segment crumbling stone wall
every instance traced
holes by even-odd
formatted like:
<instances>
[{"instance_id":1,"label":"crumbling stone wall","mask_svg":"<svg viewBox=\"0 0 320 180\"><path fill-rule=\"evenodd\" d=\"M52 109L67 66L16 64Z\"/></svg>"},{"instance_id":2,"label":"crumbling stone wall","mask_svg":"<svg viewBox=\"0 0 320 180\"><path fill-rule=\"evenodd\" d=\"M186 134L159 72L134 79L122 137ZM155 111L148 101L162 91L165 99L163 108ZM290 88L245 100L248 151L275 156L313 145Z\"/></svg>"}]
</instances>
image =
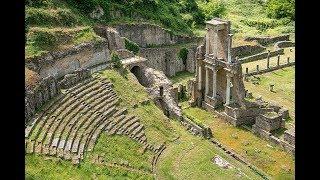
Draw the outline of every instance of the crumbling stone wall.
<instances>
[{"instance_id":1,"label":"crumbling stone wall","mask_svg":"<svg viewBox=\"0 0 320 180\"><path fill-rule=\"evenodd\" d=\"M33 88L31 88L27 86L25 88L25 123L27 123L39 108L49 100L56 96L56 95L60 93L60 89L58 85L57 81L54 77L50 76L40 80L40 82Z\"/></svg>"},{"instance_id":2,"label":"crumbling stone wall","mask_svg":"<svg viewBox=\"0 0 320 180\"><path fill-rule=\"evenodd\" d=\"M178 54L181 48L177 47L157 48L141 48L140 51L140 55L145 58L148 59L146 63L147 63L147 66L157 70L163 71L168 77L173 76L178 72L186 70L186 71L194 73L195 71L195 60L196 46L191 46L187 48L188 50L188 54L186 62L186 66L184 65L182 60L178 57Z\"/></svg>"},{"instance_id":3,"label":"crumbling stone wall","mask_svg":"<svg viewBox=\"0 0 320 180\"><path fill-rule=\"evenodd\" d=\"M32 59L26 60L26 66L32 68L35 72L39 73L40 77L43 78L50 76L52 76L57 79L62 77L67 74L72 72L79 68L88 68L96 66L99 64L106 63L110 60L110 53L107 47L107 41L101 41L103 42L89 43L84 43L77 46L74 46L66 50L62 51L50 52L40 57Z\"/></svg>"},{"instance_id":4,"label":"crumbling stone wall","mask_svg":"<svg viewBox=\"0 0 320 180\"><path fill-rule=\"evenodd\" d=\"M195 42L202 40L202 38L190 37L189 36L175 35L170 31L163 28L157 25L155 25L144 23L140 23L142 24L124 24L116 25L115 27L121 36L125 37L136 43L141 47L145 47L157 45L168 45L180 43Z\"/></svg>"},{"instance_id":5,"label":"crumbling stone wall","mask_svg":"<svg viewBox=\"0 0 320 180\"><path fill-rule=\"evenodd\" d=\"M285 34L287 35L274 36L274 37L269 36L253 37L247 37L246 36L245 41L256 41L260 44L262 45L266 45L274 43L280 41L289 41L289 34Z\"/></svg>"},{"instance_id":6,"label":"crumbling stone wall","mask_svg":"<svg viewBox=\"0 0 320 180\"><path fill-rule=\"evenodd\" d=\"M283 55L284 53L284 49L278 49L269 53L270 52L265 52L256 54L249 56L239 59L240 63L246 63L259 60L267 58L269 54L269 57L273 57L279 55Z\"/></svg>"},{"instance_id":7,"label":"crumbling stone wall","mask_svg":"<svg viewBox=\"0 0 320 180\"><path fill-rule=\"evenodd\" d=\"M288 47L294 47L295 46L295 42L289 41L280 41L276 43L275 42L274 48L277 49Z\"/></svg>"}]
</instances>

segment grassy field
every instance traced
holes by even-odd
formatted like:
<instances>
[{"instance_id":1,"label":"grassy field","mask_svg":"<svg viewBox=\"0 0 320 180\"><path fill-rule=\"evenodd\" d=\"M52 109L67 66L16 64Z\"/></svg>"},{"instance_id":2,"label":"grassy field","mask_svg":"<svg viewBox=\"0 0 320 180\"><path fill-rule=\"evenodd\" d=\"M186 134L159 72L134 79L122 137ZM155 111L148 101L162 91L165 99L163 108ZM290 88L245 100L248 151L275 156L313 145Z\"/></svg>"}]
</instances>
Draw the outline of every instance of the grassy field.
<instances>
[{"instance_id":1,"label":"grassy field","mask_svg":"<svg viewBox=\"0 0 320 180\"><path fill-rule=\"evenodd\" d=\"M249 82L245 82L245 88L252 92L254 97L260 96L264 99L271 102L271 101L283 106L289 110L289 113L293 121L288 122L288 126L294 124L295 114L295 67L289 67L270 72L255 77L260 77L260 81L252 77L249 78ZM269 91L269 86L271 83L274 84L274 92ZM256 85L252 83L253 80L260 83Z\"/></svg>"},{"instance_id":2,"label":"grassy field","mask_svg":"<svg viewBox=\"0 0 320 180\"><path fill-rule=\"evenodd\" d=\"M273 147L269 142L262 139L256 136L249 131L242 128L238 128L233 126L229 124L225 121L218 118L211 113L199 108L187 107L185 103L183 111L186 115L195 119L203 124L208 126L212 129L214 138L216 139L228 148L232 149L253 164L276 179L281 179L286 178L290 179L294 177L294 157L287 153L277 147Z\"/></svg>"},{"instance_id":3,"label":"grassy field","mask_svg":"<svg viewBox=\"0 0 320 180\"><path fill-rule=\"evenodd\" d=\"M156 174L156 179L262 179L246 166L236 161L231 157L226 154L215 147L207 140L192 135L187 132L176 122L172 122L174 128L180 135L179 139L175 140L175 141L168 144L166 149L160 157L158 162ZM220 156L231 164L232 168L226 169L220 167L212 162L212 160L216 155Z\"/></svg>"},{"instance_id":4,"label":"grassy field","mask_svg":"<svg viewBox=\"0 0 320 180\"><path fill-rule=\"evenodd\" d=\"M174 86L180 84L185 85L186 87L188 80L189 80L193 78L194 78L195 74L194 73L186 72L188 71L184 71L176 73L176 75L172 77L169 78L173 84Z\"/></svg>"},{"instance_id":5,"label":"grassy field","mask_svg":"<svg viewBox=\"0 0 320 180\"><path fill-rule=\"evenodd\" d=\"M110 167L101 165L93 164L85 159L85 161L81 163L79 167L72 165L71 162L52 157L29 154L25 156L25 162L26 180L45 179L51 180L56 179L72 179L76 180L91 179L153 179L153 175L138 174L140 173L133 172L123 169L115 167Z\"/></svg>"},{"instance_id":6,"label":"grassy field","mask_svg":"<svg viewBox=\"0 0 320 180\"><path fill-rule=\"evenodd\" d=\"M147 100L149 100L149 96L142 85L140 85L138 81L133 74L129 73L126 78L120 75L117 71L113 70L105 70L99 75L106 77L110 79L114 85L114 89L120 98L120 105L127 108L129 114L135 115L139 118L141 122L146 128L145 132L149 143L159 145L164 142L174 139L176 135L172 131L172 127L167 123L169 120L163 113L160 109L156 107L154 103L150 100L149 104L142 105L141 102ZM134 107L135 104L138 107Z\"/></svg>"}]
</instances>

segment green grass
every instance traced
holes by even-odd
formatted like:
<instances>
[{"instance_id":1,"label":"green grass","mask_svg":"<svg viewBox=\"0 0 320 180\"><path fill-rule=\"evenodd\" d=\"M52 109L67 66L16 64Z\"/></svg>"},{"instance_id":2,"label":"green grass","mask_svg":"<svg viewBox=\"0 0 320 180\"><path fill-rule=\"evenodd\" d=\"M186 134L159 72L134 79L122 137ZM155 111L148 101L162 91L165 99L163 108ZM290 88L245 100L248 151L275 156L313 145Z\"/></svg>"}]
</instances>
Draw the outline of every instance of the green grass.
<instances>
[{"instance_id":1,"label":"green grass","mask_svg":"<svg viewBox=\"0 0 320 180\"><path fill-rule=\"evenodd\" d=\"M176 73L176 75L172 77L170 77L170 79L174 86L175 85L179 84L186 85L187 85L187 83L190 79L194 78L194 75L196 74L185 71L180 72Z\"/></svg>"},{"instance_id":2,"label":"green grass","mask_svg":"<svg viewBox=\"0 0 320 180\"><path fill-rule=\"evenodd\" d=\"M225 121L214 116L214 114L202 109L189 107L182 110L186 115L195 117L197 121L208 126L212 129L213 133L213 137L227 147L234 150L236 152L247 159L251 163L270 175L275 178L286 176L287 177L294 178L294 157L288 153L284 151L277 147L270 146L270 143L256 136L251 132L243 128L235 127Z\"/></svg>"},{"instance_id":3,"label":"green grass","mask_svg":"<svg viewBox=\"0 0 320 180\"><path fill-rule=\"evenodd\" d=\"M85 26L83 27L61 28L34 27L30 28L27 37L28 37L25 48L26 58L38 56L46 52L54 50L64 49L73 45L77 45L86 42L94 42L99 43L103 39L96 35L93 30L90 26Z\"/></svg>"},{"instance_id":4,"label":"green grass","mask_svg":"<svg viewBox=\"0 0 320 180\"><path fill-rule=\"evenodd\" d=\"M141 144L133 140L126 136L121 136L117 135L113 136L109 136L105 133L102 133L98 140L98 141L94 148L93 152L88 153L88 157L92 157L95 155L103 155L105 162L110 163L116 162L117 163L128 162L130 166L138 169L142 169L148 171L152 171L152 165L151 167L152 159L154 153L148 150L143 153L143 148Z\"/></svg>"},{"instance_id":5,"label":"green grass","mask_svg":"<svg viewBox=\"0 0 320 180\"><path fill-rule=\"evenodd\" d=\"M168 144L166 149L160 157L158 162L156 175L157 179L262 179L246 166L233 159L232 157L228 156L223 152L218 149L212 144L207 140L192 135L187 132L182 128L180 124L176 122L172 122L174 129L180 134L180 138L175 141ZM224 169L213 163L211 159L218 155L223 158L231 164L234 167L229 169Z\"/></svg>"},{"instance_id":6,"label":"green grass","mask_svg":"<svg viewBox=\"0 0 320 180\"><path fill-rule=\"evenodd\" d=\"M169 120L163 113L151 100L147 105L142 105L141 102L151 99L150 98L143 86L139 84L139 83L133 74L129 73L126 78L122 76L115 70L104 70L100 75L107 78L111 80L114 85L114 89L117 94L121 99L120 106L128 108L128 113L137 116L140 120L142 124L146 127L145 132L149 143L159 145L164 142L169 141L175 137L174 133L172 133L172 128L168 122ZM137 105L137 107L133 108L134 105Z\"/></svg>"},{"instance_id":7,"label":"green grass","mask_svg":"<svg viewBox=\"0 0 320 180\"><path fill-rule=\"evenodd\" d=\"M79 167L72 165L70 161L61 160L60 158L40 156L40 155L29 154L25 156L25 161L26 179L30 180L45 179L73 179L77 180L88 179L153 179L153 176L149 175L141 174L134 172L114 167L111 167L93 164L90 162L85 160Z\"/></svg>"},{"instance_id":8,"label":"green grass","mask_svg":"<svg viewBox=\"0 0 320 180\"><path fill-rule=\"evenodd\" d=\"M256 80L260 84L254 85L250 80L254 78L249 78L249 82L244 82L246 89L253 93L253 96L256 97L261 95L264 100L274 102L280 105L282 105L289 110L289 114L291 117L294 124L295 114L295 66L291 67L288 67L271 72L256 76L260 78L260 80ZM274 91L272 92L269 91L269 85L274 83Z\"/></svg>"}]
</instances>

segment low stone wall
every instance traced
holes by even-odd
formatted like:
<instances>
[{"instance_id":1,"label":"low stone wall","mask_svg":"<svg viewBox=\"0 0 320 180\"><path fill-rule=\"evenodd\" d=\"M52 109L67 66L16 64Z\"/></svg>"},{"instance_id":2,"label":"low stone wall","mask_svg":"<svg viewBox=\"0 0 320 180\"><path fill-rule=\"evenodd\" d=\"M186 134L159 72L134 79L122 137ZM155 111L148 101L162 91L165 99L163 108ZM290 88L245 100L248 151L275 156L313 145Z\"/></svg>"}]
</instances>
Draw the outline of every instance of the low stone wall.
<instances>
[{"instance_id":1,"label":"low stone wall","mask_svg":"<svg viewBox=\"0 0 320 180\"><path fill-rule=\"evenodd\" d=\"M273 67L267 68L268 69L264 69L257 71L247 73L249 74L244 74L245 76L249 76L261 74L273 71L287 67L293 66L295 65L295 61L291 62L289 62L289 63Z\"/></svg>"},{"instance_id":2,"label":"low stone wall","mask_svg":"<svg viewBox=\"0 0 320 180\"><path fill-rule=\"evenodd\" d=\"M28 89L30 88L26 87L25 92L25 123L26 123L32 118L35 113L41 106L54 97L60 93L60 88L58 85L57 81L54 77L50 76L40 80L40 82L32 89Z\"/></svg>"},{"instance_id":3,"label":"low stone wall","mask_svg":"<svg viewBox=\"0 0 320 180\"><path fill-rule=\"evenodd\" d=\"M271 133L264 130L260 128L258 128L254 125L253 124L252 131L253 133L266 140L269 141L275 145L279 146L284 150L288 152L293 154L293 157L295 154L295 146L290 144L284 140L280 139L279 138L272 135Z\"/></svg>"},{"instance_id":4,"label":"low stone wall","mask_svg":"<svg viewBox=\"0 0 320 180\"><path fill-rule=\"evenodd\" d=\"M295 43L291 41L280 41L276 43L275 42L274 48L277 49L289 47L294 47L295 45Z\"/></svg>"},{"instance_id":5,"label":"low stone wall","mask_svg":"<svg viewBox=\"0 0 320 180\"><path fill-rule=\"evenodd\" d=\"M186 117L182 117L181 121L180 122L183 126L187 128L187 130L193 134L194 135L198 135L200 136L208 139L212 137L212 133L210 128L203 127L198 125L191 120Z\"/></svg>"},{"instance_id":6,"label":"low stone wall","mask_svg":"<svg viewBox=\"0 0 320 180\"><path fill-rule=\"evenodd\" d=\"M120 24L115 26L115 27L121 36L125 37L136 43L141 47L145 47L157 45L168 45L184 43L191 42L197 42L203 38L191 37L189 36L175 35L169 30L163 28L157 25L154 25L145 23L141 23L139 24Z\"/></svg>"},{"instance_id":7,"label":"low stone wall","mask_svg":"<svg viewBox=\"0 0 320 180\"><path fill-rule=\"evenodd\" d=\"M181 48L180 47L176 47L154 48L141 48L140 51L140 56L144 57L144 58L148 59L146 63L147 66L157 70L163 71L166 75L170 77L175 75L178 72L183 71L187 71L193 73L195 72L195 61L196 45L191 45L193 46L187 47L188 51L188 57L187 55L186 65L184 65L182 60L178 57L178 54Z\"/></svg>"},{"instance_id":8,"label":"low stone wall","mask_svg":"<svg viewBox=\"0 0 320 180\"><path fill-rule=\"evenodd\" d=\"M231 54L232 52L232 57L236 57L240 58L251 55L255 54L260 53L266 50L266 48L260 45L244 45L242 46L232 47Z\"/></svg>"},{"instance_id":9,"label":"low stone wall","mask_svg":"<svg viewBox=\"0 0 320 180\"><path fill-rule=\"evenodd\" d=\"M62 77L67 74L74 72L76 69L83 68L85 69L96 66L97 64L106 63L110 60L110 55L109 50L107 47L107 41L90 43L85 43L75 46L64 51L50 52L40 57L32 59L26 60L26 67L38 73L42 79L48 76L52 76L57 79Z\"/></svg>"},{"instance_id":10,"label":"low stone wall","mask_svg":"<svg viewBox=\"0 0 320 180\"><path fill-rule=\"evenodd\" d=\"M284 53L284 49L277 49L277 50L269 52L265 52L249 56L239 59L240 63L243 64L241 63L246 63L259 60L267 58L269 55L269 57L273 57L279 55L283 55Z\"/></svg>"},{"instance_id":11,"label":"low stone wall","mask_svg":"<svg viewBox=\"0 0 320 180\"><path fill-rule=\"evenodd\" d=\"M289 34L285 34L287 35L274 36L274 37L269 36L259 37L247 37L246 36L245 41L256 41L260 44L262 45L266 45L274 43L280 41L289 41Z\"/></svg>"}]
</instances>

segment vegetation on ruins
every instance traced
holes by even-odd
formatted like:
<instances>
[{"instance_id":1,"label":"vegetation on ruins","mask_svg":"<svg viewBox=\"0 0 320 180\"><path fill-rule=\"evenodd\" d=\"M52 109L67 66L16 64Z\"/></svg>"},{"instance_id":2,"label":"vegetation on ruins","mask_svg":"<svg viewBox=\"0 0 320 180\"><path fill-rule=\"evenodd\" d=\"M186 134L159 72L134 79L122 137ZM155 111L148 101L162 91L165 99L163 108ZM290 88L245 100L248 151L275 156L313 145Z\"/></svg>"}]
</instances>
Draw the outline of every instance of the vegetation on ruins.
<instances>
[{"instance_id":1,"label":"vegetation on ruins","mask_svg":"<svg viewBox=\"0 0 320 180\"><path fill-rule=\"evenodd\" d=\"M115 25L121 23L132 23L145 22L160 25L169 30L174 34L182 34L203 36L205 32L204 29L204 22L213 17L221 17L231 20L232 24L232 32L236 33L235 38L236 43L240 37L252 35L290 33L294 32L294 0L268 0L267 2L250 0L230 0L226 1L218 0L181 0L177 1L159 0L141 0L129 1L107 0L87 0L83 1L71 0L64 1L52 0L31 0L26 2L26 58L37 56L49 51L64 49L72 45L79 44L85 42L95 42L100 40L94 32L92 28L94 24L98 24ZM89 14L97 7L101 7L104 11L104 15L98 19L92 19ZM82 27L87 30L79 31ZM138 49L134 47L134 53ZM68 39L64 40L65 36ZM46 41L40 41L41 39Z\"/></svg>"},{"instance_id":2,"label":"vegetation on ruins","mask_svg":"<svg viewBox=\"0 0 320 180\"><path fill-rule=\"evenodd\" d=\"M186 62L188 54L188 49L184 47L181 49L180 50L178 54L178 57L182 60L184 65L186 65Z\"/></svg>"},{"instance_id":3,"label":"vegetation on ruins","mask_svg":"<svg viewBox=\"0 0 320 180\"><path fill-rule=\"evenodd\" d=\"M138 44L132 41L127 38L123 38L125 39L125 48L130 51L132 51L135 55L139 52L139 48L140 49Z\"/></svg>"},{"instance_id":4,"label":"vegetation on ruins","mask_svg":"<svg viewBox=\"0 0 320 180\"><path fill-rule=\"evenodd\" d=\"M117 52L113 51L111 54L111 63L113 63L113 66L117 69L119 69L123 67L123 66L121 62L120 58Z\"/></svg>"}]
</instances>

